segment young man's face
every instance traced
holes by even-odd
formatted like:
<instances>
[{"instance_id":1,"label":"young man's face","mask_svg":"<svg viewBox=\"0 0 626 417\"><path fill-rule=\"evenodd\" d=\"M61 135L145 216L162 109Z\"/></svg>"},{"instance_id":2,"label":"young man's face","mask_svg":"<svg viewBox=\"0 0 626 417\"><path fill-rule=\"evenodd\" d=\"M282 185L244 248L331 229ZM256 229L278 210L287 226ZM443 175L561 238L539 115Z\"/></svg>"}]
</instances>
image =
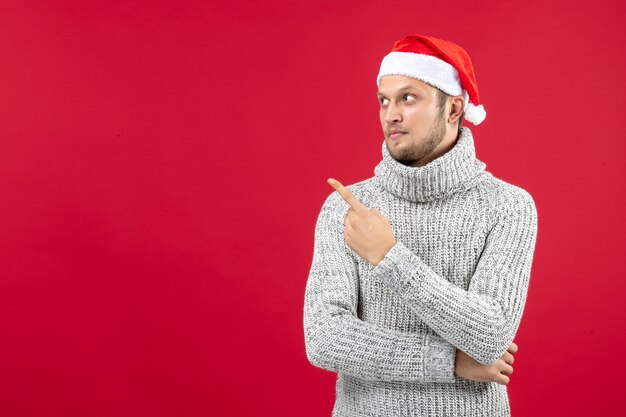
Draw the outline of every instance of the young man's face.
<instances>
[{"instance_id":1,"label":"young man's face","mask_svg":"<svg viewBox=\"0 0 626 417\"><path fill-rule=\"evenodd\" d=\"M419 80L399 75L390 75L382 77L377 95L380 103L380 120L390 154L393 158L408 166L422 166L434 159L435 148L440 145L446 134L446 106L439 108L438 104L439 98L437 89Z\"/></svg>"}]
</instances>

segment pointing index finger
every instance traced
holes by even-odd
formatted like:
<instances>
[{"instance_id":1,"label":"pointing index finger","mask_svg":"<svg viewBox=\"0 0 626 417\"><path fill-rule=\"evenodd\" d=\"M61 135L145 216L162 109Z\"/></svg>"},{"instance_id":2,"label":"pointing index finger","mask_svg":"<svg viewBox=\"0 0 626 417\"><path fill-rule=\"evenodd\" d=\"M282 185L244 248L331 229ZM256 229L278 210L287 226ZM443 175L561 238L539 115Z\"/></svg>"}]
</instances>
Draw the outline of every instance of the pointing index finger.
<instances>
[{"instance_id":1,"label":"pointing index finger","mask_svg":"<svg viewBox=\"0 0 626 417\"><path fill-rule=\"evenodd\" d=\"M350 190L349 190L338 181L330 177L327 181L341 196L349 205L357 211L360 211L368 209L352 194Z\"/></svg>"}]
</instances>

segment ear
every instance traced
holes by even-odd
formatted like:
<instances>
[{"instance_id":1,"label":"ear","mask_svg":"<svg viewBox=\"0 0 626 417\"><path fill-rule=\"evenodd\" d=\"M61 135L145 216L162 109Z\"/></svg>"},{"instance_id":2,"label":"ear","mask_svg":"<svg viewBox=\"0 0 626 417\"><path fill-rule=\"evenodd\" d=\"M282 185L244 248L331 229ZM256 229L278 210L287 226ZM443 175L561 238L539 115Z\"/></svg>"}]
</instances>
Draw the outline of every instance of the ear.
<instances>
[{"instance_id":1,"label":"ear","mask_svg":"<svg viewBox=\"0 0 626 417\"><path fill-rule=\"evenodd\" d=\"M463 96L453 96L451 99L451 103L450 112L448 118L448 123L455 124L463 113L464 109L464 101Z\"/></svg>"}]
</instances>

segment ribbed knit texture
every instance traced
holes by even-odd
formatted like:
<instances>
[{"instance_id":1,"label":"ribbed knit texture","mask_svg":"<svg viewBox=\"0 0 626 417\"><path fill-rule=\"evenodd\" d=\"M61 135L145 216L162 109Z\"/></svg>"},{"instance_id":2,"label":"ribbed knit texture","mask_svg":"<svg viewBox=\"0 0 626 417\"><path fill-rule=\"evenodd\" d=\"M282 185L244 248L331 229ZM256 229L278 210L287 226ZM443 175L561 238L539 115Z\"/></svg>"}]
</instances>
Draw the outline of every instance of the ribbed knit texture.
<instances>
[{"instance_id":1,"label":"ribbed knit texture","mask_svg":"<svg viewBox=\"0 0 626 417\"><path fill-rule=\"evenodd\" d=\"M537 231L537 211L529 192L494 177L476 157L471 131L464 126L455 147L423 167L406 167L392 158L383 141L382 160L375 168L375 176L347 187L368 208L376 208L390 220L397 243L376 267L359 257L344 241L343 220L349 207L336 191L331 193L324 203L316 223L314 253L304 300L304 332L308 359L313 365L338 373L333 417L412 416L489 417L510 416L506 386L494 383L470 381L454 375L456 347L485 364L493 362L503 355L517 331L525 304Z\"/></svg>"}]
</instances>

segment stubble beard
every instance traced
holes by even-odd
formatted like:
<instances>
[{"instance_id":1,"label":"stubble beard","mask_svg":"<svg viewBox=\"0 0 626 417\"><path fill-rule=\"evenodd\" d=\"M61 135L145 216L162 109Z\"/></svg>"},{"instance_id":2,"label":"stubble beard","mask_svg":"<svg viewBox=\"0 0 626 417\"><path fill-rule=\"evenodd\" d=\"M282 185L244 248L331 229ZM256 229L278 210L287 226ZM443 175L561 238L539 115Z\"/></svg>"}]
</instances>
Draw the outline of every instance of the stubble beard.
<instances>
[{"instance_id":1,"label":"stubble beard","mask_svg":"<svg viewBox=\"0 0 626 417\"><path fill-rule=\"evenodd\" d=\"M407 166L411 166L419 162L432 153L435 148L442 142L445 136L446 132L444 109L441 110L437 116L427 137L423 140L421 144L412 143L405 147L395 152L390 149L390 155L399 162Z\"/></svg>"}]
</instances>

